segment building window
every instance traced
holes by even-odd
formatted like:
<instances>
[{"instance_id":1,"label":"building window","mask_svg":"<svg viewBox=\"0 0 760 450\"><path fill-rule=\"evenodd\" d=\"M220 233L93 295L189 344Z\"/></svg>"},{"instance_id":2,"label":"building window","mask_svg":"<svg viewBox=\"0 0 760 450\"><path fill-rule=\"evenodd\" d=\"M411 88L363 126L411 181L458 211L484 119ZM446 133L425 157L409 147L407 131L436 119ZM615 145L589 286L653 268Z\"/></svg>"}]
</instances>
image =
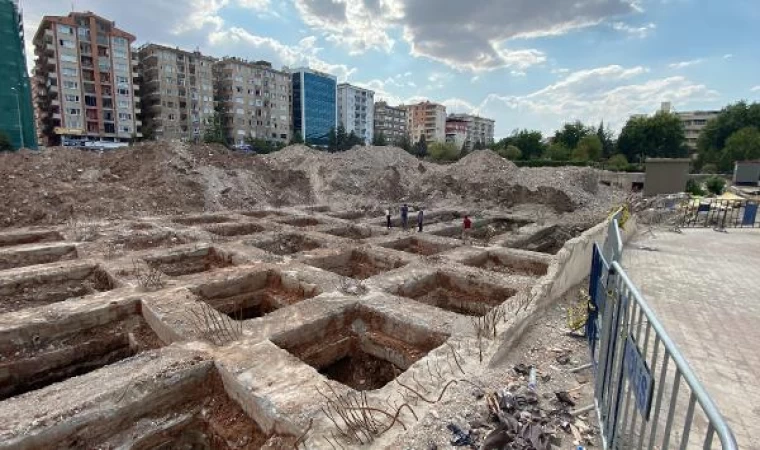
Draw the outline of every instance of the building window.
<instances>
[{"instance_id":1,"label":"building window","mask_svg":"<svg viewBox=\"0 0 760 450\"><path fill-rule=\"evenodd\" d=\"M120 132L125 133L131 133L131 127L127 126L121 126L120 128Z\"/></svg>"},{"instance_id":2,"label":"building window","mask_svg":"<svg viewBox=\"0 0 760 450\"><path fill-rule=\"evenodd\" d=\"M66 108L66 113L70 115L80 115L81 110L78 108Z\"/></svg>"},{"instance_id":3,"label":"building window","mask_svg":"<svg viewBox=\"0 0 760 450\"><path fill-rule=\"evenodd\" d=\"M115 63L115 70L124 72L128 70L128 67L126 63Z\"/></svg>"},{"instance_id":4,"label":"building window","mask_svg":"<svg viewBox=\"0 0 760 450\"><path fill-rule=\"evenodd\" d=\"M119 88L117 91L118 95L127 96L129 96L130 92L129 89Z\"/></svg>"},{"instance_id":5,"label":"building window","mask_svg":"<svg viewBox=\"0 0 760 450\"><path fill-rule=\"evenodd\" d=\"M77 69L71 68L63 68L62 67L61 72L63 76L75 77L79 74L78 73Z\"/></svg>"},{"instance_id":6,"label":"building window","mask_svg":"<svg viewBox=\"0 0 760 450\"><path fill-rule=\"evenodd\" d=\"M60 24L58 25L57 26L57 30L59 34L67 34L72 35L73 31L72 27L65 25Z\"/></svg>"},{"instance_id":7,"label":"building window","mask_svg":"<svg viewBox=\"0 0 760 450\"><path fill-rule=\"evenodd\" d=\"M77 63L77 59L76 56L72 55L70 55L62 54L61 56L60 54L60 60L63 62Z\"/></svg>"},{"instance_id":8,"label":"building window","mask_svg":"<svg viewBox=\"0 0 760 450\"><path fill-rule=\"evenodd\" d=\"M66 94L65 96L65 100L68 102L79 102L79 97L78 95Z\"/></svg>"},{"instance_id":9,"label":"building window","mask_svg":"<svg viewBox=\"0 0 760 450\"><path fill-rule=\"evenodd\" d=\"M128 43L126 39L122 37L115 37L114 36L113 41L114 46L122 47L126 47Z\"/></svg>"},{"instance_id":10,"label":"building window","mask_svg":"<svg viewBox=\"0 0 760 450\"><path fill-rule=\"evenodd\" d=\"M75 46L74 41L64 39L60 39L59 42L61 47L66 48L75 48Z\"/></svg>"},{"instance_id":11,"label":"building window","mask_svg":"<svg viewBox=\"0 0 760 450\"><path fill-rule=\"evenodd\" d=\"M129 84L129 80L127 77L121 76L116 76L116 80L117 84L122 85L127 85Z\"/></svg>"},{"instance_id":12,"label":"building window","mask_svg":"<svg viewBox=\"0 0 760 450\"><path fill-rule=\"evenodd\" d=\"M64 80L63 83L64 88L69 89L79 89L78 82L74 81L68 81Z\"/></svg>"},{"instance_id":13,"label":"building window","mask_svg":"<svg viewBox=\"0 0 760 450\"><path fill-rule=\"evenodd\" d=\"M130 106L129 102L125 100L119 100L118 103L118 107L121 108L129 108Z\"/></svg>"},{"instance_id":14,"label":"building window","mask_svg":"<svg viewBox=\"0 0 760 450\"><path fill-rule=\"evenodd\" d=\"M127 58L127 54L126 50L122 50L116 49L113 52L113 57L118 58Z\"/></svg>"},{"instance_id":15,"label":"building window","mask_svg":"<svg viewBox=\"0 0 760 450\"><path fill-rule=\"evenodd\" d=\"M119 120L124 120L124 121L128 120L132 120L132 115L128 113L119 112L118 115Z\"/></svg>"}]
</instances>

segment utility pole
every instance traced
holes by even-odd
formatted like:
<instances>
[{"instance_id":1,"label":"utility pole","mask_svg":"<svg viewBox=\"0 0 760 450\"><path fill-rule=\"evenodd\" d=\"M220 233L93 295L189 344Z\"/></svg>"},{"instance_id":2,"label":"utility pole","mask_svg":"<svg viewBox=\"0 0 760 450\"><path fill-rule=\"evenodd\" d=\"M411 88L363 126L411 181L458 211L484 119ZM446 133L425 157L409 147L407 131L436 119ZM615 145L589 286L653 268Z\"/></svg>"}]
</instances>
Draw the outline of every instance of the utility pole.
<instances>
[{"instance_id":1,"label":"utility pole","mask_svg":"<svg viewBox=\"0 0 760 450\"><path fill-rule=\"evenodd\" d=\"M20 107L19 95L19 91L18 87L11 87L10 89L14 91L16 99L17 107L17 112L18 124L20 139L20 148L24 148L25 146L23 130Z\"/></svg>"}]
</instances>

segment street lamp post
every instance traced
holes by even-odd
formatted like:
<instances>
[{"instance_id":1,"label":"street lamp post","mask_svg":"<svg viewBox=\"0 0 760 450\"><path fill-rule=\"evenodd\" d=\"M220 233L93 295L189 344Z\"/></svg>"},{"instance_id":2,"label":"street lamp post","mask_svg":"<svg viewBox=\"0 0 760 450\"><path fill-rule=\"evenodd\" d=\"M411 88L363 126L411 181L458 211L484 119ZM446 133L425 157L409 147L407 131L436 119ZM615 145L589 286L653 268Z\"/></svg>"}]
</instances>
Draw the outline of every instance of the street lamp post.
<instances>
[{"instance_id":1,"label":"street lamp post","mask_svg":"<svg viewBox=\"0 0 760 450\"><path fill-rule=\"evenodd\" d=\"M21 149L25 147L24 137L21 116L19 96L19 90L15 87L9 88L14 91L16 99L17 107L18 126L19 130L20 137Z\"/></svg>"}]
</instances>

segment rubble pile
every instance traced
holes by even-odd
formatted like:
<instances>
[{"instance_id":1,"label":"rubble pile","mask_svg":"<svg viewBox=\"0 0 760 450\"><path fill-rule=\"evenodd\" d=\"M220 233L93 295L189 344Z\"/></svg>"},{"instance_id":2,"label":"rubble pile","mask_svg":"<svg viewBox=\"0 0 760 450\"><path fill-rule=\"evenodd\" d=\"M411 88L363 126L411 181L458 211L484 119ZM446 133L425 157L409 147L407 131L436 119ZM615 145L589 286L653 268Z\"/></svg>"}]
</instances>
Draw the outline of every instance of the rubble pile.
<instances>
[{"instance_id":1,"label":"rubble pile","mask_svg":"<svg viewBox=\"0 0 760 450\"><path fill-rule=\"evenodd\" d=\"M378 211L403 201L428 208L465 208L470 209L507 208L528 204L543 205L556 213L587 211L604 213L623 196L621 192L598 184L594 170L578 168L521 169L490 151L477 151L453 164L441 165L421 160L396 147L358 147L343 153L332 154L296 145L270 155L252 155L231 151L218 145L172 143L145 143L114 151L99 153L66 148L50 148L40 152L25 151L0 155L0 187L4 194L0 202L0 209L7 212L0 223L0 227L61 223L73 217L113 218L250 208L326 204L345 210L358 209Z\"/></svg>"}]
</instances>

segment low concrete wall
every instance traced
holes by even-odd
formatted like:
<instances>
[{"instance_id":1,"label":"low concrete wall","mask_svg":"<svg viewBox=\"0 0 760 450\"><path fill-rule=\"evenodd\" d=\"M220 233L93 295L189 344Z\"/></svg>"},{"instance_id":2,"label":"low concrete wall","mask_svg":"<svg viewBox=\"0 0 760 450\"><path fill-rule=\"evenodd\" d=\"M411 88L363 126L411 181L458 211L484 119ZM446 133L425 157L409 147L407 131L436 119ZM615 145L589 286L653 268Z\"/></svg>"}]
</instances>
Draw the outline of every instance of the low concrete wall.
<instances>
[{"instance_id":1,"label":"low concrete wall","mask_svg":"<svg viewBox=\"0 0 760 450\"><path fill-rule=\"evenodd\" d=\"M500 334L498 347L488 365L492 367L499 365L522 336L526 329L531 326L544 310L555 302L573 288L577 286L589 276L593 249L593 244L597 243L601 246L606 239L610 218L597 225L577 237L567 241L563 247L555 256L546 275L539 280L530 292L532 300L526 308L516 313L510 320L505 330ZM625 228L621 230L621 236L625 244L636 232L635 218L631 217L625 224Z\"/></svg>"}]
</instances>

